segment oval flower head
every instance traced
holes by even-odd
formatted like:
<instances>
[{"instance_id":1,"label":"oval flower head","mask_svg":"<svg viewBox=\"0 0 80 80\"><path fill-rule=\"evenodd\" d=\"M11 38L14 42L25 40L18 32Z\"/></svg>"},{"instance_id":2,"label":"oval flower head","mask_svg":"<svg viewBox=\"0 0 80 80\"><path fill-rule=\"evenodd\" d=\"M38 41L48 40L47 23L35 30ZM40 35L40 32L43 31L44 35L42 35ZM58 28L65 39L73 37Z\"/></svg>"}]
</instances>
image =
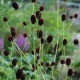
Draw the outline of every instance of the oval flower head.
<instances>
[{"instance_id":1,"label":"oval flower head","mask_svg":"<svg viewBox=\"0 0 80 80\"><path fill-rule=\"evenodd\" d=\"M25 52L27 52L29 48L29 44L26 39L21 33L17 38L16 41L16 43L19 47L21 49Z\"/></svg>"},{"instance_id":2,"label":"oval flower head","mask_svg":"<svg viewBox=\"0 0 80 80\"><path fill-rule=\"evenodd\" d=\"M4 44L4 39L2 38L0 38L0 51L2 51Z\"/></svg>"}]
</instances>

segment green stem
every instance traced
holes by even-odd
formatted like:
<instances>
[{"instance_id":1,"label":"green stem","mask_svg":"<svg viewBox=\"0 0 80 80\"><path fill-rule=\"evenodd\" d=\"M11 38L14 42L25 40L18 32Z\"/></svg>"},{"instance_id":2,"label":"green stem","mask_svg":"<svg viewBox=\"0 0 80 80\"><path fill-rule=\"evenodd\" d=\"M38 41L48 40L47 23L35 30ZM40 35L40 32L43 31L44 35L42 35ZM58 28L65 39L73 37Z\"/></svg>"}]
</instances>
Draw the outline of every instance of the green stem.
<instances>
[{"instance_id":1,"label":"green stem","mask_svg":"<svg viewBox=\"0 0 80 80\"><path fill-rule=\"evenodd\" d=\"M72 23L71 23L69 27L67 27L64 31L59 37L59 38L71 27L75 21L75 18Z\"/></svg>"},{"instance_id":2,"label":"green stem","mask_svg":"<svg viewBox=\"0 0 80 80\"><path fill-rule=\"evenodd\" d=\"M59 31L58 24L59 20L58 22L59 14L59 0L58 0L57 5L57 37L59 35ZM57 46L56 48L56 52L54 58L54 63L56 61L57 51ZM59 36L57 39L57 45L59 41Z\"/></svg>"}]
</instances>

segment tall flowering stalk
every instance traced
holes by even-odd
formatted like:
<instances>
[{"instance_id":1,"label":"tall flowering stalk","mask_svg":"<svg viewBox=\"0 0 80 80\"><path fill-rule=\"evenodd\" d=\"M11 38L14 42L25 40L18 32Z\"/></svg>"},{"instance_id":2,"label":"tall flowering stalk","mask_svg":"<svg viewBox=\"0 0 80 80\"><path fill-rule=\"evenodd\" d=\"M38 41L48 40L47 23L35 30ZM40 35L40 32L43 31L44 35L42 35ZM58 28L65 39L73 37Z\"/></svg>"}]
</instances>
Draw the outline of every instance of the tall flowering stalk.
<instances>
[{"instance_id":1,"label":"tall flowering stalk","mask_svg":"<svg viewBox=\"0 0 80 80\"><path fill-rule=\"evenodd\" d=\"M66 57L65 54L66 46L68 41L67 40L64 35L67 31L72 25L78 16L78 14L74 14L74 16L70 16L69 18L74 20L73 21L67 28L64 28L64 23L66 20L66 14L62 14L61 17L59 15L59 0L57 0L57 11L56 28L57 26L56 30L57 36L52 36L55 34L50 34L45 37L45 34L43 34L47 31L44 29L43 31L43 26L45 22L42 16L42 11L44 11L44 6L40 6L38 10L35 13L34 8L37 0L32 0L33 8L32 15L31 13L30 17L31 15L30 20L31 30L30 28L26 22L27 21L23 21L23 25L26 27L27 27L29 35L27 35L27 33L16 35L17 34L17 30L13 27L10 27L8 22L8 18L7 17L3 17L3 21L8 25L6 25L8 28L10 33L8 37L8 41L9 41L11 45L9 49L10 50L12 50L8 52L7 50L4 51L4 55L8 58L10 57L10 63L8 59L7 61L9 62L9 68L14 71L13 74L15 73L15 79L20 80L66 80L69 78L72 79L73 76L75 71L74 70L72 67L71 69L72 59L71 57ZM16 1L12 2L12 6L15 10L16 11L20 9L19 5ZM2 51L4 46L4 39L2 38L0 38L0 51ZM59 18L60 18L63 25L63 30L61 29L62 31L60 35L59 24ZM76 39L73 41L74 45L78 45L79 43L80 42ZM63 69L65 69L65 73L64 74L63 79L62 78L61 74L63 73ZM62 36L62 44L60 44L59 43ZM14 52L20 54L20 56L18 55L14 55ZM54 44L54 41L56 37L56 44ZM18 51L16 52L15 50L13 53L13 49L16 50ZM14 79L12 78L10 78L10 76L6 76L9 77L10 79ZM24 53L28 53L29 54L24 54ZM63 49L62 50L62 51L59 50ZM64 55L62 54L63 52L64 54ZM58 66L59 64L59 68ZM66 70L65 68L66 66ZM61 46L62 45L62 48ZM54 51L51 51L52 50Z\"/></svg>"}]
</instances>

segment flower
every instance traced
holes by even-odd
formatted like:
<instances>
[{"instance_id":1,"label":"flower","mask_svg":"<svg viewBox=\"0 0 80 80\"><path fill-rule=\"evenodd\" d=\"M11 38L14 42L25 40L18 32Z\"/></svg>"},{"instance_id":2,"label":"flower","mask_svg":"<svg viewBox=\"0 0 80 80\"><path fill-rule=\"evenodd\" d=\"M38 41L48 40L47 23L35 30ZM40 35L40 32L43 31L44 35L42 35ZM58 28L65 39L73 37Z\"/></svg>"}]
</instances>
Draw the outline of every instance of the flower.
<instances>
[{"instance_id":1,"label":"flower","mask_svg":"<svg viewBox=\"0 0 80 80\"><path fill-rule=\"evenodd\" d=\"M4 44L4 39L2 38L0 38L0 51L2 51Z\"/></svg>"},{"instance_id":2,"label":"flower","mask_svg":"<svg viewBox=\"0 0 80 80\"><path fill-rule=\"evenodd\" d=\"M26 39L21 33L17 38L16 41L16 43L19 47L21 49L25 52L28 51L29 47L29 44Z\"/></svg>"},{"instance_id":3,"label":"flower","mask_svg":"<svg viewBox=\"0 0 80 80\"><path fill-rule=\"evenodd\" d=\"M12 2L12 7L16 10L18 10L19 6L17 3L18 2Z\"/></svg>"}]
</instances>

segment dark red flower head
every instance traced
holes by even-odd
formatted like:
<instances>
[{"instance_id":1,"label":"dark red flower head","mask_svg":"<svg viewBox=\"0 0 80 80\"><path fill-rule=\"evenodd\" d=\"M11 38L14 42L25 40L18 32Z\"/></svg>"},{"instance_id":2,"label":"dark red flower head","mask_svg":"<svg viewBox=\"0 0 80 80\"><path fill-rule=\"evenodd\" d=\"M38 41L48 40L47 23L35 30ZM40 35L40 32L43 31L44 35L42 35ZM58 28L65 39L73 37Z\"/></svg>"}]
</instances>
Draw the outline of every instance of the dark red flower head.
<instances>
[{"instance_id":1,"label":"dark red flower head","mask_svg":"<svg viewBox=\"0 0 80 80\"><path fill-rule=\"evenodd\" d=\"M65 21L66 19L66 15L64 14L62 14L62 21Z\"/></svg>"},{"instance_id":2,"label":"dark red flower head","mask_svg":"<svg viewBox=\"0 0 80 80\"><path fill-rule=\"evenodd\" d=\"M7 17L3 17L3 21L6 22L8 21L8 18Z\"/></svg>"},{"instance_id":3,"label":"dark red flower head","mask_svg":"<svg viewBox=\"0 0 80 80\"><path fill-rule=\"evenodd\" d=\"M61 60L60 61L61 64L65 64L65 60L63 59Z\"/></svg>"},{"instance_id":4,"label":"dark red flower head","mask_svg":"<svg viewBox=\"0 0 80 80\"><path fill-rule=\"evenodd\" d=\"M16 36L16 32L14 27L11 27L11 33L12 37L15 37Z\"/></svg>"},{"instance_id":5,"label":"dark red flower head","mask_svg":"<svg viewBox=\"0 0 80 80\"><path fill-rule=\"evenodd\" d=\"M63 45L66 45L67 43L67 39L64 39L63 41Z\"/></svg>"},{"instance_id":6,"label":"dark red flower head","mask_svg":"<svg viewBox=\"0 0 80 80\"><path fill-rule=\"evenodd\" d=\"M10 28L11 32L15 31L15 29L16 28L12 27Z\"/></svg>"},{"instance_id":7,"label":"dark red flower head","mask_svg":"<svg viewBox=\"0 0 80 80\"><path fill-rule=\"evenodd\" d=\"M46 66L50 66L51 65L47 62L46 61Z\"/></svg>"},{"instance_id":8,"label":"dark red flower head","mask_svg":"<svg viewBox=\"0 0 80 80\"><path fill-rule=\"evenodd\" d=\"M27 37L27 33L25 33L22 35L26 38Z\"/></svg>"},{"instance_id":9,"label":"dark red flower head","mask_svg":"<svg viewBox=\"0 0 80 80\"><path fill-rule=\"evenodd\" d=\"M6 49L4 52L5 57L6 56L10 55L9 54L9 53Z\"/></svg>"},{"instance_id":10,"label":"dark red flower head","mask_svg":"<svg viewBox=\"0 0 80 80\"><path fill-rule=\"evenodd\" d=\"M53 60L53 62L51 62L51 66L54 66L56 64Z\"/></svg>"},{"instance_id":11,"label":"dark red flower head","mask_svg":"<svg viewBox=\"0 0 80 80\"><path fill-rule=\"evenodd\" d=\"M17 59L13 59L12 61L12 65L15 66L16 66L17 62Z\"/></svg>"},{"instance_id":12,"label":"dark red flower head","mask_svg":"<svg viewBox=\"0 0 80 80\"><path fill-rule=\"evenodd\" d=\"M39 10L42 11L44 10L44 7L42 6L40 6Z\"/></svg>"},{"instance_id":13,"label":"dark red flower head","mask_svg":"<svg viewBox=\"0 0 80 80\"><path fill-rule=\"evenodd\" d=\"M12 7L16 10L18 10L19 6L18 6L17 2L12 2Z\"/></svg>"},{"instance_id":14,"label":"dark red flower head","mask_svg":"<svg viewBox=\"0 0 80 80\"><path fill-rule=\"evenodd\" d=\"M41 39L41 44L45 43L44 42L44 39L42 37Z\"/></svg>"},{"instance_id":15,"label":"dark red flower head","mask_svg":"<svg viewBox=\"0 0 80 80\"><path fill-rule=\"evenodd\" d=\"M36 19L35 15L32 15L31 18L31 23L34 24L36 23Z\"/></svg>"},{"instance_id":16,"label":"dark red flower head","mask_svg":"<svg viewBox=\"0 0 80 80\"><path fill-rule=\"evenodd\" d=\"M68 74L67 72L68 76L72 76L74 72L73 73L73 69L69 68L71 69L68 69Z\"/></svg>"},{"instance_id":17,"label":"dark red flower head","mask_svg":"<svg viewBox=\"0 0 80 80\"><path fill-rule=\"evenodd\" d=\"M50 34L47 38L47 42L50 43L52 42L53 38L52 34L51 36Z\"/></svg>"},{"instance_id":18,"label":"dark red flower head","mask_svg":"<svg viewBox=\"0 0 80 80\"><path fill-rule=\"evenodd\" d=\"M71 63L71 58L67 58L66 60L66 64L68 67Z\"/></svg>"},{"instance_id":19,"label":"dark red flower head","mask_svg":"<svg viewBox=\"0 0 80 80\"><path fill-rule=\"evenodd\" d=\"M79 43L78 39L74 39L74 45L78 45Z\"/></svg>"},{"instance_id":20,"label":"dark red flower head","mask_svg":"<svg viewBox=\"0 0 80 80\"><path fill-rule=\"evenodd\" d=\"M71 19L73 19L73 16L68 17Z\"/></svg>"},{"instance_id":21,"label":"dark red flower head","mask_svg":"<svg viewBox=\"0 0 80 80\"><path fill-rule=\"evenodd\" d=\"M20 80L25 80L25 76L26 75L22 74Z\"/></svg>"},{"instance_id":22,"label":"dark red flower head","mask_svg":"<svg viewBox=\"0 0 80 80\"><path fill-rule=\"evenodd\" d=\"M78 18L78 14L74 14L74 17L75 19Z\"/></svg>"},{"instance_id":23,"label":"dark red flower head","mask_svg":"<svg viewBox=\"0 0 80 80\"><path fill-rule=\"evenodd\" d=\"M17 79L21 79L21 77L23 73L22 69L18 69L16 73L16 77Z\"/></svg>"},{"instance_id":24,"label":"dark red flower head","mask_svg":"<svg viewBox=\"0 0 80 80\"><path fill-rule=\"evenodd\" d=\"M36 11L36 16L38 20L41 18L41 13L38 9L38 11Z\"/></svg>"},{"instance_id":25,"label":"dark red flower head","mask_svg":"<svg viewBox=\"0 0 80 80\"><path fill-rule=\"evenodd\" d=\"M43 34L42 30L38 30L37 33L38 38L40 38L44 35Z\"/></svg>"},{"instance_id":26,"label":"dark red flower head","mask_svg":"<svg viewBox=\"0 0 80 80\"><path fill-rule=\"evenodd\" d=\"M40 26L43 25L44 21L41 17L38 22L38 23Z\"/></svg>"},{"instance_id":27,"label":"dark red flower head","mask_svg":"<svg viewBox=\"0 0 80 80\"><path fill-rule=\"evenodd\" d=\"M8 39L9 42L13 41L13 37L11 36L9 36Z\"/></svg>"}]
</instances>

